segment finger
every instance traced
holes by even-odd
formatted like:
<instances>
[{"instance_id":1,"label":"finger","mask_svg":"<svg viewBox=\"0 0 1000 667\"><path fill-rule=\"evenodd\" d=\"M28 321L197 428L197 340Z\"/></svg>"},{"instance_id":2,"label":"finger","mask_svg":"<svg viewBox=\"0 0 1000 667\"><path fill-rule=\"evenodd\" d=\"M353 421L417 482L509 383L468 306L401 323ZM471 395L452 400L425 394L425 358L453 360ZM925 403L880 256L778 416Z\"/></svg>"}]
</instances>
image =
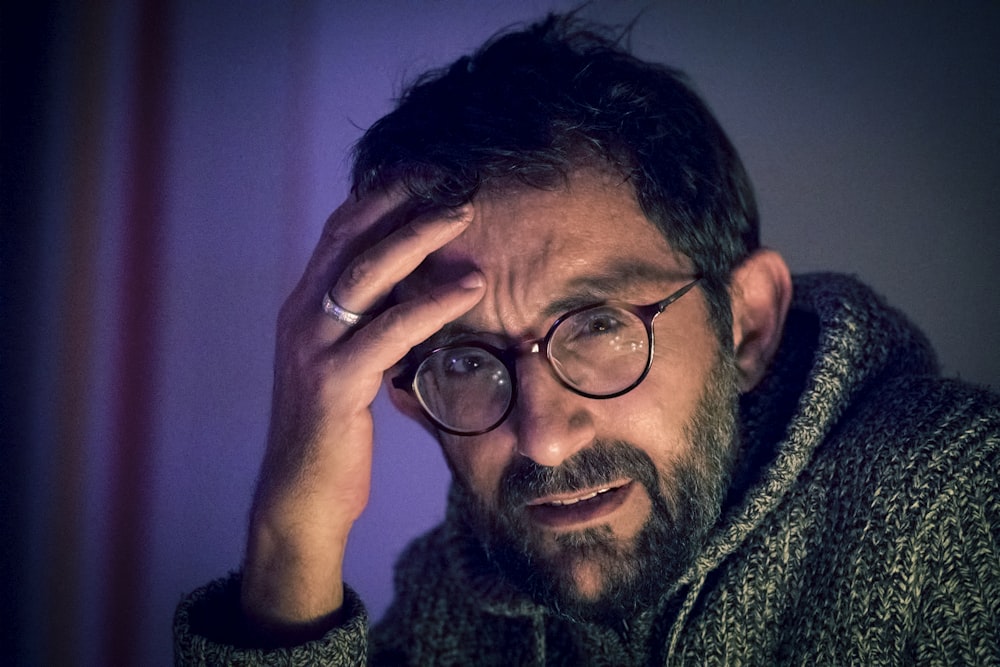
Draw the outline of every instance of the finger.
<instances>
[{"instance_id":1,"label":"finger","mask_svg":"<svg viewBox=\"0 0 1000 667\"><path fill-rule=\"evenodd\" d=\"M474 307L483 297L485 281L481 273L473 271L453 283L438 286L412 299L395 305L383 312L368 325L358 330L344 351L343 357L337 361L345 371L350 372L346 365L363 364L369 368L378 369L380 374L386 372L396 364L414 347L425 341L447 324L457 319Z\"/></svg>"},{"instance_id":2,"label":"finger","mask_svg":"<svg viewBox=\"0 0 1000 667\"><path fill-rule=\"evenodd\" d=\"M398 187L382 192L374 193L359 199L352 194L329 216L300 281L300 287L325 286L320 293L328 288L347 264L350 258L359 253L365 245L388 233L388 226L400 221L393 213L405 208L409 197L404 188ZM314 293L315 289L305 291Z\"/></svg>"},{"instance_id":3,"label":"finger","mask_svg":"<svg viewBox=\"0 0 1000 667\"><path fill-rule=\"evenodd\" d=\"M444 246L463 232L468 226L473 216L473 209L470 204L459 208L425 214L391 233L387 238L358 255L340 275L327 293L337 308L357 314L372 313L395 286L414 271L430 254ZM342 318L331 318L332 323L342 326L351 324Z\"/></svg>"},{"instance_id":4,"label":"finger","mask_svg":"<svg viewBox=\"0 0 1000 667\"><path fill-rule=\"evenodd\" d=\"M320 252L320 258L324 259L323 251L342 245L344 240L364 236L373 230L394 211L405 205L410 199L408 192L403 187L394 187L386 190L375 192L360 198L352 193L328 218L324 225L317 248Z\"/></svg>"},{"instance_id":5,"label":"finger","mask_svg":"<svg viewBox=\"0 0 1000 667\"><path fill-rule=\"evenodd\" d=\"M410 223L394 231L384 240L358 255L338 278L330 293L338 302L354 310L367 310L373 307L400 281L409 275L433 252L439 249L462 233L472 219L473 209L469 204L457 209L450 209L422 215Z\"/></svg>"}]
</instances>

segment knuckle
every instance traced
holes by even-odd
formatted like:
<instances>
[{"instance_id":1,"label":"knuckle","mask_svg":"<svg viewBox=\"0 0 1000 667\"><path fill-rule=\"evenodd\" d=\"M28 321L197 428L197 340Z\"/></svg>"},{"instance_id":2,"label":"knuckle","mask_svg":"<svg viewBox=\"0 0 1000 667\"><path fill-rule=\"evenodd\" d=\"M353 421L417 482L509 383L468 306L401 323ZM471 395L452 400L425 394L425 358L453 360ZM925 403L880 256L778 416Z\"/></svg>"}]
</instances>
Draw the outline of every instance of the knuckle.
<instances>
[{"instance_id":1,"label":"knuckle","mask_svg":"<svg viewBox=\"0 0 1000 667\"><path fill-rule=\"evenodd\" d=\"M374 353L366 356L380 366L380 370L384 370L385 359L403 355L416 342L412 340L414 325L413 316L394 308L382 313L377 319L360 331L355 339L366 350Z\"/></svg>"},{"instance_id":2,"label":"knuckle","mask_svg":"<svg viewBox=\"0 0 1000 667\"><path fill-rule=\"evenodd\" d=\"M373 322L364 329L364 333L369 345L376 346L391 345L395 341L401 338L403 334L408 328L409 318L397 308L390 308L378 316L377 320Z\"/></svg>"},{"instance_id":3,"label":"knuckle","mask_svg":"<svg viewBox=\"0 0 1000 667\"><path fill-rule=\"evenodd\" d=\"M378 327L382 336L391 335L401 330L405 330L408 326L409 318L404 309L398 308L390 308L381 314L378 319Z\"/></svg>"},{"instance_id":4,"label":"knuckle","mask_svg":"<svg viewBox=\"0 0 1000 667\"><path fill-rule=\"evenodd\" d=\"M316 355L312 347L308 345L299 344L294 346L291 352L295 367L298 372L307 371L316 367Z\"/></svg>"},{"instance_id":5,"label":"knuckle","mask_svg":"<svg viewBox=\"0 0 1000 667\"><path fill-rule=\"evenodd\" d=\"M405 242L419 239L424 234L422 229L417 223L411 223L400 228L397 233L400 239Z\"/></svg>"},{"instance_id":6,"label":"knuckle","mask_svg":"<svg viewBox=\"0 0 1000 667\"><path fill-rule=\"evenodd\" d=\"M368 279L371 273L372 267L372 258L366 253L357 257L347 268L342 275L339 282L344 289L349 290L355 289L364 284Z\"/></svg>"}]
</instances>

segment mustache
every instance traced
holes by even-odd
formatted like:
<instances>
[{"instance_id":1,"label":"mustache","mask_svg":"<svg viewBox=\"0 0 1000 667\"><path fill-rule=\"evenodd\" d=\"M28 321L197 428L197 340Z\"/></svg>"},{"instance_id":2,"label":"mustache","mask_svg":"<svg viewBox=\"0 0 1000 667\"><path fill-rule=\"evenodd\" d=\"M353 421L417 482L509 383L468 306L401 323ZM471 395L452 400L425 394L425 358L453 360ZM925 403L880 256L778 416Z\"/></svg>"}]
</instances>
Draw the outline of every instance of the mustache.
<instances>
[{"instance_id":1,"label":"mustache","mask_svg":"<svg viewBox=\"0 0 1000 667\"><path fill-rule=\"evenodd\" d=\"M503 472L499 485L498 500L502 508L515 509L536 498L547 495L573 492L582 489L605 485L623 478L628 478L641 482L651 493L657 493L658 483L658 472L652 460L644 451L624 441L596 441L590 446L581 450L558 467L544 467L525 457L515 457Z\"/></svg>"}]
</instances>

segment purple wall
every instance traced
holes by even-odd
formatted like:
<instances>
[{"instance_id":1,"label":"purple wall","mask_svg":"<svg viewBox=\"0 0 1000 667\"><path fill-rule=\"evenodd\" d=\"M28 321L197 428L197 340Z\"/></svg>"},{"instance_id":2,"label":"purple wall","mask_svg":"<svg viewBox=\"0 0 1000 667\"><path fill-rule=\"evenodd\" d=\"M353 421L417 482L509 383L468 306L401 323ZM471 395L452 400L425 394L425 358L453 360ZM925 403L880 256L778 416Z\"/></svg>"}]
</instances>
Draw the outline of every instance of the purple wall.
<instances>
[{"instance_id":1,"label":"purple wall","mask_svg":"<svg viewBox=\"0 0 1000 667\"><path fill-rule=\"evenodd\" d=\"M141 27L157 3L115 3L107 13L75 8L60 13L47 32L53 54L45 116L37 239L40 263L32 281L43 304L75 303L75 309L37 311L29 402L32 436L25 464L27 533L22 648L26 663L65 659L81 664L170 663L170 616L182 593L239 565L250 497L267 425L274 317L284 296L296 279L327 215L345 196L346 152L364 127L386 111L400 83L477 45L496 28L575 2L437 2L297 3L170 3L149 33ZM994 274L1000 238L1000 6L986 2L915 8L911 3L849 3L835 9L804 4L594 2L584 15L624 23L645 7L631 42L638 54L686 69L741 149L759 193L766 243L784 251L794 271L833 269L857 273L913 317L938 346L947 373L1000 387L1000 304ZM434 443L379 401L375 477L370 507L352 534L346 576L378 616L389 600L391 563L405 542L440 518L447 476Z\"/></svg>"}]
</instances>

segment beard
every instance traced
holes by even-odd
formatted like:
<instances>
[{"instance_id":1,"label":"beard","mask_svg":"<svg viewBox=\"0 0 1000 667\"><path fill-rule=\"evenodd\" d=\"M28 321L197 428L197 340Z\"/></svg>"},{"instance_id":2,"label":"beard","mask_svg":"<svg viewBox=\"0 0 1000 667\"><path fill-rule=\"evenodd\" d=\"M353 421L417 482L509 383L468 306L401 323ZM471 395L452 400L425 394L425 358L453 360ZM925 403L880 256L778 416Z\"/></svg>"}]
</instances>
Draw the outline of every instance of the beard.
<instances>
[{"instance_id":1,"label":"beard","mask_svg":"<svg viewBox=\"0 0 1000 667\"><path fill-rule=\"evenodd\" d=\"M678 456L660 469L643 450L625 441L598 440L556 468L540 466L526 457L515 457L501 476L496 508L489 507L456 476L454 507L474 533L499 575L538 603L569 619L610 623L631 618L655 604L693 562L720 513L723 500L731 482L738 444L736 374L732 356L719 354L692 417L683 432L684 446ZM627 477L643 486L651 502L651 511L640 531L630 539L617 538L608 524L552 536L536 526L526 515L526 502L539 497L606 485ZM574 575L582 566L598 573L601 588L596 595L582 595Z\"/></svg>"}]
</instances>

